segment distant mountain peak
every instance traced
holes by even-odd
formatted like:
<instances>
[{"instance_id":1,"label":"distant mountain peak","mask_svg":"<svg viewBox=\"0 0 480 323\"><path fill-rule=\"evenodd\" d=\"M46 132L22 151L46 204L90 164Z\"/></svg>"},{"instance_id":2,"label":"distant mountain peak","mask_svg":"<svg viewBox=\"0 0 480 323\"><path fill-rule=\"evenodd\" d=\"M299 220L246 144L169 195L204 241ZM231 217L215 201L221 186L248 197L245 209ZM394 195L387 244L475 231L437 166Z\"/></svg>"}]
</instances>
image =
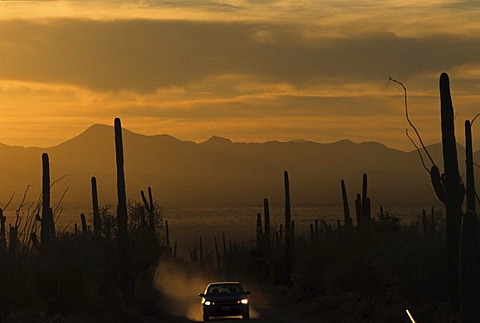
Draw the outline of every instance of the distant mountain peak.
<instances>
[{"instance_id":1,"label":"distant mountain peak","mask_svg":"<svg viewBox=\"0 0 480 323\"><path fill-rule=\"evenodd\" d=\"M232 144L232 142L230 139L222 137L216 136L215 135L213 136L201 144Z\"/></svg>"},{"instance_id":2,"label":"distant mountain peak","mask_svg":"<svg viewBox=\"0 0 480 323\"><path fill-rule=\"evenodd\" d=\"M311 142L304 139L295 139L290 141L292 143L306 143Z\"/></svg>"},{"instance_id":3,"label":"distant mountain peak","mask_svg":"<svg viewBox=\"0 0 480 323\"><path fill-rule=\"evenodd\" d=\"M354 144L354 142L348 139L344 139L340 140L334 143L349 144Z\"/></svg>"}]
</instances>

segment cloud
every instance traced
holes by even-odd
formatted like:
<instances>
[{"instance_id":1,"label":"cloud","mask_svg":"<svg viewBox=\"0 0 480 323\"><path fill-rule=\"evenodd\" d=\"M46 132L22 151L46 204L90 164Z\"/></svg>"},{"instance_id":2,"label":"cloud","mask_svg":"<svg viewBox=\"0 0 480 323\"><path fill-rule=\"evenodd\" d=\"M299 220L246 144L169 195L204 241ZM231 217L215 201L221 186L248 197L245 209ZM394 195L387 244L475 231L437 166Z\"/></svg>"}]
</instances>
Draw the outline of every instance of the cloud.
<instances>
[{"instance_id":1,"label":"cloud","mask_svg":"<svg viewBox=\"0 0 480 323\"><path fill-rule=\"evenodd\" d=\"M244 23L132 20L104 21L62 19L46 22L6 21L0 22L0 78L39 82L65 83L105 91L129 90L141 92L152 92L160 88L185 85L219 75L230 74L250 75L266 82L286 82L299 87L327 81L334 83L383 81L389 74L398 75L404 79L423 73L438 72L462 65L479 63L480 43L477 38L441 37L407 38L388 33L359 35L353 38L310 38L302 26L295 25Z\"/></svg>"}]
</instances>

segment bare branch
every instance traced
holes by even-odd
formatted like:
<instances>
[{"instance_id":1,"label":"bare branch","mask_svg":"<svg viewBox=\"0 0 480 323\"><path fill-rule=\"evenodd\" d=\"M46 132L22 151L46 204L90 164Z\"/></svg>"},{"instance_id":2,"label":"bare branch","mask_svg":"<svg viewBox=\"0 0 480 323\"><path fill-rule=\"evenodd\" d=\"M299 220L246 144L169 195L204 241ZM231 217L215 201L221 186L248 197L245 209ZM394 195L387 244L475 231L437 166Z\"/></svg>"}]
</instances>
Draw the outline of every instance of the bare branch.
<instances>
[{"instance_id":1,"label":"bare branch","mask_svg":"<svg viewBox=\"0 0 480 323\"><path fill-rule=\"evenodd\" d=\"M408 128L406 128L405 131L406 135L409 139L416 149L421 161L424 168L429 174L430 172L430 171L427 167L425 163L422 155L421 154L420 148L418 147L414 141L410 136L408 132Z\"/></svg>"},{"instance_id":2,"label":"bare branch","mask_svg":"<svg viewBox=\"0 0 480 323\"><path fill-rule=\"evenodd\" d=\"M432 165L436 165L431 156L426 148L420 135L417 129L411 121L409 117L408 110L407 90L403 83L396 80L389 76L389 80L398 84L401 85L404 91L404 95L405 115L407 120L410 126L415 132L416 135L419 140L422 147L432 164Z\"/></svg>"},{"instance_id":3,"label":"bare branch","mask_svg":"<svg viewBox=\"0 0 480 323\"><path fill-rule=\"evenodd\" d=\"M478 117L480 116L480 113L479 113L472 119L471 124L472 126L474 122L477 118Z\"/></svg>"},{"instance_id":4,"label":"bare branch","mask_svg":"<svg viewBox=\"0 0 480 323\"><path fill-rule=\"evenodd\" d=\"M62 234L64 234L71 224L72 223L68 223L64 228L61 233Z\"/></svg>"},{"instance_id":5,"label":"bare branch","mask_svg":"<svg viewBox=\"0 0 480 323\"><path fill-rule=\"evenodd\" d=\"M18 208L15 213L16 213L16 217L15 226L18 227L20 219L20 212L22 208L26 205L25 202L30 185L27 185L27 186L24 192L22 199Z\"/></svg>"},{"instance_id":6,"label":"bare branch","mask_svg":"<svg viewBox=\"0 0 480 323\"><path fill-rule=\"evenodd\" d=\"M53 185L62 180L66 177L70 175L66 174L62 176L56 180L51 183L50 188L54 187L53 186Z\"/></svg>"},{"instance_id":7,"label":"bare branch","mask_svg":"<svg viewBox=\"0 0 480 323\"><path fill-rule=\"evenodd\" d=\"M54 215L59 210L61 202L63 201L63 199L68 191L69 189L69 187L67 187L65 191L63 193L55 208L54 209L54 213L53 211ZM57 219L58 217L61 214L58 214Z\"/></svg>"},{"instance_id":8,"label":"bare branch","mask_svg":"<svg viewBox=\"0 0 480 323\"><path fill-rule=\"evenodd\" d=\"M5 206L4 205L3 211L5 211L10 204L14 197L16 193L16 191L14 191L14 192Z\"/></svg>"}]
</instances>

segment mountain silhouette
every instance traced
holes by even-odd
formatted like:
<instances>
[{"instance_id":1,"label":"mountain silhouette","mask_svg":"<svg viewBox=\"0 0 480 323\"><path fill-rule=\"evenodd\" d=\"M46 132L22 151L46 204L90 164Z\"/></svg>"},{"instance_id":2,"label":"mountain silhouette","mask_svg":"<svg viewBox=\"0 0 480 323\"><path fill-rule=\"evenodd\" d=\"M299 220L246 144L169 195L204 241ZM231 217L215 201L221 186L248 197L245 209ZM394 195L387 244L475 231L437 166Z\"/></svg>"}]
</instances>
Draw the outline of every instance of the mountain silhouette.
<instances>
[{"instance_id":1,"label":"mountain silhouette","mask_svg":"<svg viewBox=\"0 0 480 323\"><path fill-rule=\"evenodd\" d=\"M264 197L269 197L272 205L283 206L283 171L288 169L291 180L292 204L296 206L332 206L341 204L340 180L345 178L351 205L360 188L362 173L367 172L369 176L369 191L374 205L393 206L419 206L426 207L438 203L431 188L428 174L422 167L417 151L405 152L389 148L378 142L355 143L347 139L332 143L319 143L302 140L286 142L273 141L262 143L234 143L228 139L215 136L201 143L180 140L168 135L145 136L123 129L127 191L129 199L141 201L140 191L152 186L155 197L162 205L178 207L229 206L250 206L261 205ZM62 204L67 208L90 210L90 177L97 176L100 205L116 204L116 183L113 127L104 125L93 125L81 134L54 147L44 149L32 147L28 148L0 145L0 168L2 172L0 192L0 205L6 203L13 192L17 192L16 201L20 198L27 185L31 185L29 199L34 201L40 193L41 173L41 152L47 152L50 157L52 180L68 175L52 187L53 204L68 186L69 190ZM437 144L427 147L442 170L441 145ZM463 165L464 148L458 145L459 165Z\"/></svg>"}]
</instances>

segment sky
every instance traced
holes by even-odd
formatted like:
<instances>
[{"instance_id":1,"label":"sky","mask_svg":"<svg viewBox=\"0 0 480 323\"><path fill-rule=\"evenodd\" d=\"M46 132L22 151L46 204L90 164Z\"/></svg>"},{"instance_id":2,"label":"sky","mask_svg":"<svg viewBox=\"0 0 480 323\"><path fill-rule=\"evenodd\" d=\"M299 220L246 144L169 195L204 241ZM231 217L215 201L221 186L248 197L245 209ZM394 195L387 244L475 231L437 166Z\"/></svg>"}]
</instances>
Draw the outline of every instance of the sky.
<instances>
[{"instance_id":1,"label":"sky","mask_svg":"<svg viewBox=\"0 0 480 323\"><path fill-rule=\"evenodd\" d=\"M168 1L98 1L0 2L0 143L11 145L51 147L76 136L94 123L113 124L114 117L120 117L125 128L147 135L168 134L183 140L202 142L215 134L239 142L288 141L298 139L327 142L349 139L355 142L378 141L390 147L407 151L415 149L407 138L402 87L389 81L389 76L404 83L408 90L409 114L427 144L440 142L440 128L438 79L441 72L449 73L456 115L457 140L463 142L463 122L480 112L480 5L477 1L326 0L322 1L284 0ZM480 136L473 143L480 148Z\"/></svg>"}]
</instances>

